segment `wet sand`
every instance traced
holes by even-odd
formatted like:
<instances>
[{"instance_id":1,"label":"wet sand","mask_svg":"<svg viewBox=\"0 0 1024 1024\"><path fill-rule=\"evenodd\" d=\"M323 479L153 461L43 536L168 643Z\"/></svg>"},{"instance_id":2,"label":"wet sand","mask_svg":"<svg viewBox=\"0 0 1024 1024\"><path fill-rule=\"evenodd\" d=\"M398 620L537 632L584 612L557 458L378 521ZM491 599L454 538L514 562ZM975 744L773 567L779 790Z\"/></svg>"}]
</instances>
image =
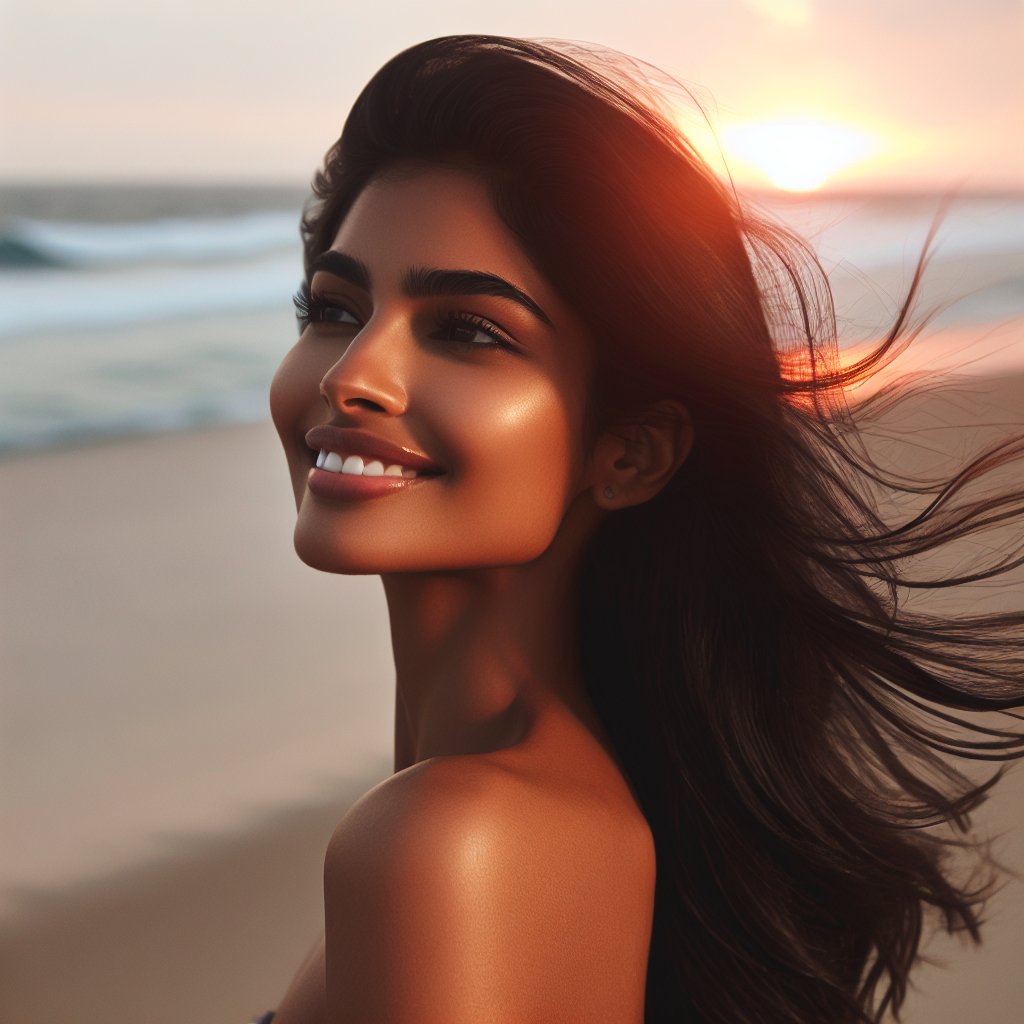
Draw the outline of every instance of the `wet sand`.
<instances>
[{"instance_id":1,"label":"wet sand","mask_svg":"<svg viewBox=\"0 0 1024 1024\"><path fill-rule=\"evenodd\" d=\"M284 466L269 425L137 439L15 458L0 464L2 606L0 610L0 670L3 867L0 909L0 1001L5 1019L24 1024L239 1024L274 1005L320 926L320 867L326 839L349 803L387 773L393 699L383 599L377 579L332 579L301 566L290 549L291 507ZM1024 1003L1024 885L1012 881L992 903L983 949L976 953L946 941L933 947L954 969L922 969L905 1018L913 1024L1014 1024ZM978 816L983 830L1006 833L1000 855L1024 872L1024 775L1018 770ZM1019 372L975 383L973 395L954 407L979 420L1003 422L1024 412L1024 376ZM910 405L899 429L933 431L944 415L933 395Z\"/></svg>"}]
</instances>

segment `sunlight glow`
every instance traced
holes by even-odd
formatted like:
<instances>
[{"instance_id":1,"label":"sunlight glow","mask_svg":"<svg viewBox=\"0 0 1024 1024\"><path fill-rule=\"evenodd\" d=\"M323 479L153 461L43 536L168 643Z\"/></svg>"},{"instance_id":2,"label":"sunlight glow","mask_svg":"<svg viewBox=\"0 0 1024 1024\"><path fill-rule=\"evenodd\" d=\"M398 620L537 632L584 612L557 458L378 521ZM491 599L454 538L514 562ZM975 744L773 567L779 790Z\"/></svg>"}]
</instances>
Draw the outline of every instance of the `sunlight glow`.
<instances>
[{"instance_id":1,"label":"sunlight glow","mask_svg":"<svg viewBox=\"0 0 1024 1024\"><path fill-rule=\"evenodd\" d=\"M787 119L736 124L722 129L722 142L729 162L743 162L759 172L778 188L790 191L810 191L818 188L838 172L874 153L878 148L877 142L865 133L846 125L813 119Z\"/></svg>"},{"instance_id":2,"label":"sunlight glow","mask_svg":"<svg viewBox=\"0 0 1024 1024\"><path fill-rule=\"evenodd\" d=\"M811 0L744 0L745 5L750 9L780 24L793 28L799 28L804 26L809 22L812 12Z\"/></svg>"}]
</instances>

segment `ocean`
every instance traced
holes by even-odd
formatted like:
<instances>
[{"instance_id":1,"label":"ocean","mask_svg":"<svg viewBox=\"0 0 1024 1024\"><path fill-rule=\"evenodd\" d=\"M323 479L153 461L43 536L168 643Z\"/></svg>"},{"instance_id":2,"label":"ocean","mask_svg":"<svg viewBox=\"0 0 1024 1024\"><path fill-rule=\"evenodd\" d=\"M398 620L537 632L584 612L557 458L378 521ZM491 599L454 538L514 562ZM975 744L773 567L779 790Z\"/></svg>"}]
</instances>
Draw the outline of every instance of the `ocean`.
<instances>
[{"instance_id":1,"label":"ocean","mask_svg":"<svg viewBox=\"0 0 1024 1024\"><path fill-rule=\"evenodd\" d=\"M2 186L0 199L0 455L141 432L164 432L220 423L252 422L267 419L267 391L273 371L296 334L290 299L302 275L297 223L306 192L301 186ZM941 201L934 196L813 196L756 198L761 206L810 238L824 265L833 273L844 337L851 342L876 334L896 308ZM979 336L1024 314L1024 195L960 195L944 216L927 278L942 286L926 296L929 304L957 300L934 325L977 327ZM1000 366L1024 369L1024 345L1002 339Z\"/></svg>"}]
</instances>

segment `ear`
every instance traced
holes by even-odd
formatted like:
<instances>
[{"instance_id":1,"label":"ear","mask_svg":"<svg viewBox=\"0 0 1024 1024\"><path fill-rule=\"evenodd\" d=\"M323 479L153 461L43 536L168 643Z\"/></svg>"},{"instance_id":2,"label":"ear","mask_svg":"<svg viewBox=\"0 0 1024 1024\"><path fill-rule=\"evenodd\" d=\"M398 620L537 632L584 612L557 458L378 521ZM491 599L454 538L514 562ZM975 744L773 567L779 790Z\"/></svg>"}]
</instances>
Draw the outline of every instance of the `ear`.
<instances>
[{"instance_id":1,"label":"ear","mask_svg":"<svg viewBox=\"0 0 1024 1024\"><path fill-rule=\"evenodd\" d=\"M598 439L592 454L592 498L599 507L610 510L641 504L651 499L667 484L686 458L692 448L694 433L691 419L684 405L674 400L662 400L652 404L641 417L613 424Z\"/></svg>"}]
</instances>

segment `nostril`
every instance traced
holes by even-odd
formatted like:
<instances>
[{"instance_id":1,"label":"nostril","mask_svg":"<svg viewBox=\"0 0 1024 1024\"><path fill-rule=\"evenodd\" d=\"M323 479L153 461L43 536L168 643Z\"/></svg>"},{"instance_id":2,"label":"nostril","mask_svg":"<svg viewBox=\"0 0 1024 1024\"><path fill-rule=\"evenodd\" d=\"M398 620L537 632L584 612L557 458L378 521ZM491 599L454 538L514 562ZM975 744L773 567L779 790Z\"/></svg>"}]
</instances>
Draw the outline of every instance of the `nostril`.
<instances>
[{"instance_id":1,"label":"nostril","mask_svg":"<svg viewBox=\"0 0 1024 1024\"><path fill-rule=\"evenodd\" d=\"M347 407L353 407L366 409L376 412L384 412L386 411L383 405L367 398L356 397L345 400L342 404Z\"/></svg>"}]
</instances>

